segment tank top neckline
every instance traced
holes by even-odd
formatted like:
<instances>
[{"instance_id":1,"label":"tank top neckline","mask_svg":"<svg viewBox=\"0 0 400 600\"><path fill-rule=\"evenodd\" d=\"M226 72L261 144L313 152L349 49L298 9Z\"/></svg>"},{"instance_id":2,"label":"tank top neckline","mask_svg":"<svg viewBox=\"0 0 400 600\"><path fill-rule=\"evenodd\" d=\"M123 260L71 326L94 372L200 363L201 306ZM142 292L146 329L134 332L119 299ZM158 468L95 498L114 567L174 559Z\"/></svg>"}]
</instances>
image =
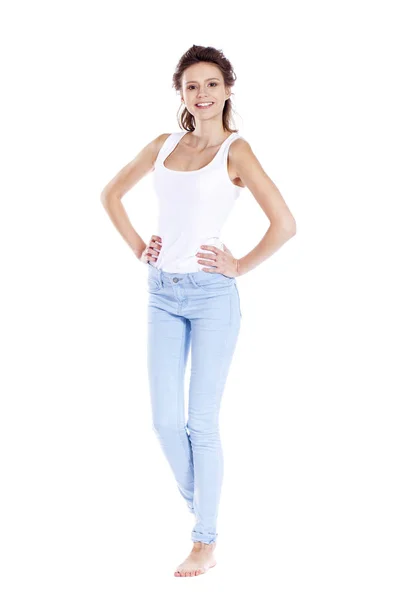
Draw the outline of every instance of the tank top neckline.
<instances>
[{"instance_id":1,"label":"tank top neckline","mask_svg":"<svg viewBox=\"0 0 400 600\"><path fill-rule=\"evenodd\" d=\"M215 155L211 161L203 167L199 169L193 170L174 170L169 168L164 165L164 162L173 151L180 141L186 134L190 133L192 132L184 131L182 132L178 132L178 136L176 141L169 150L168 154L161 159L161 165L164 170L174 173L188 175L186 174L198 173L203 171L211 166L215 162L226 143L232 136L237 134L237 132L232 132L222 143L220 147Z\"/></svg>"}]
</instances>

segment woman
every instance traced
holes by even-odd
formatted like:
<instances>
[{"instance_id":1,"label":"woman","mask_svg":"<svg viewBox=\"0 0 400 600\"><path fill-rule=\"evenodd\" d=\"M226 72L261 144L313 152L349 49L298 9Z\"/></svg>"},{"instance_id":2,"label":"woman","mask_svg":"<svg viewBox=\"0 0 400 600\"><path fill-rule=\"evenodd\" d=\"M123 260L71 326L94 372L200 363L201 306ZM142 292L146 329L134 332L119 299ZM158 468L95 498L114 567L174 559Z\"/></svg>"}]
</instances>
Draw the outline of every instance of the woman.
<instances>
[{"instance_id":1,"label":"woman","mask_svg":"<svg viewBox=\"0 0 400 600\"><path fill-rule=\"evenodd\" d=\"M173 473L180 493L195 518L192 534L193 549L175 571L175 576L189 576L204 573L216 564L214 553L217 537L217 518L223 474L223 457L218 424L221 399L240 329L241 313L236 278L255 268L295 234L295 221L277 188L262 168L247 142L231 126L231 89L236 78L231 64L220 51L210 47L192 46L179 61L173 79L175 89L179 91L184 108L178 122L183 131L160 135L147 145L102 191L102 200L110 217L139 260L148 265L148 368L154 430ZM245 186L250 190L271 222L266 234L253 250L241 258L235 258L221 240L219 234L240 192ZM121 203L122 196L150 171L154 171L154 183L159 203L158 233L146 245L131 225ZM187 423L185 423L184 394L184 377L189 348L191 352L191 372Z\"/></svg>"}]
</instances>

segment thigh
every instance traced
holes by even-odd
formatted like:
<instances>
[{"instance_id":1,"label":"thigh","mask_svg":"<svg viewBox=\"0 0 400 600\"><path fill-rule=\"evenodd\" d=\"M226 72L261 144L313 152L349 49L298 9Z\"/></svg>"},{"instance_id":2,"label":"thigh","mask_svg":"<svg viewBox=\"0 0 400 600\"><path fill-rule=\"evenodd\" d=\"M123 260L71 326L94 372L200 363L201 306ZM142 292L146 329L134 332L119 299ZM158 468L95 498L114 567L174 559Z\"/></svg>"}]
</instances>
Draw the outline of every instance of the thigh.
<instances>
[{"instance_id":1,"label":"thigh","mask_svg":"<svg viewBox=\"0 0 400 600\"><path fill-rule=\"evenodd\" d=\"M148 318L147 361L149 382L154 424L175 426L184 420L184 377L190 343L190 323L185 317L171 313L160 306L152 299L148 306Z\"/></svg>"},{"instance_id":2,"label":"thigh","mask_svg":"<svg viewBox=\"0 0 400 600\"><path fill-rule=\"evenodd\" d=\"M201 302L197 302L197 308L195 317L191 319L191 373L189 391L189 429L198 426L214 428L218 421L218 410L239 335L241 318L236 287L232 286L222 294L208 292L207 298L200 297Z\"/></svg>"}]
</instances>

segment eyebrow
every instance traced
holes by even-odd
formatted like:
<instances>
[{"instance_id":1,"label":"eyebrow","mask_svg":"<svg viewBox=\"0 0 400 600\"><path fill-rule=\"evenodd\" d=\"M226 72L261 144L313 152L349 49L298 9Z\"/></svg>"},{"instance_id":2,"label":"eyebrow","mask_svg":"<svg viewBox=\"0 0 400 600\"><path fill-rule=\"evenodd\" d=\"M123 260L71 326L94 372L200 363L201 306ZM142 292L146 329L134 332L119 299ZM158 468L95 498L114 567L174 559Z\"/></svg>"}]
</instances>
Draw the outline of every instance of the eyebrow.
<instances>
[{"instance_id":1,"label":"eyebrow","mask_svg":"<svg viewBox=\"0 0 400 600\"><path fill-rule=\"evenodd\" d=\"M204 81L216 80L220 81L220 79L216 77L211 77L213 78L209 78ZM197 83L197 81L190 81L186 82L186 84L193 83Z\"/></svg>"}]
</instances>

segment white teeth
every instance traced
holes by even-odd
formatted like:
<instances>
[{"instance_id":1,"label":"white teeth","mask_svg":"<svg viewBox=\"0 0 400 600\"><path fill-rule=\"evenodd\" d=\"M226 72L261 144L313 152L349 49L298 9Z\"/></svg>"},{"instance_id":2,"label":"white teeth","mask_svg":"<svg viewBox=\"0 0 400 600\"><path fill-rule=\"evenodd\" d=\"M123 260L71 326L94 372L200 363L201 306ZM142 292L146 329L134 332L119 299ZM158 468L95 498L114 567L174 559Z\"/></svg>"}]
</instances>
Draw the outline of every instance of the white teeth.
<instances>
[{"instance_id":1,"label":"white teeth","mask_svg":"<svg viewBox=\"0 0 400 600\"><path fill-rule=\"evenodd\" d=\"M209 106L213 104L214 103L200 103L196 104L196 106Z\"/></svg>"}]
</instances>

